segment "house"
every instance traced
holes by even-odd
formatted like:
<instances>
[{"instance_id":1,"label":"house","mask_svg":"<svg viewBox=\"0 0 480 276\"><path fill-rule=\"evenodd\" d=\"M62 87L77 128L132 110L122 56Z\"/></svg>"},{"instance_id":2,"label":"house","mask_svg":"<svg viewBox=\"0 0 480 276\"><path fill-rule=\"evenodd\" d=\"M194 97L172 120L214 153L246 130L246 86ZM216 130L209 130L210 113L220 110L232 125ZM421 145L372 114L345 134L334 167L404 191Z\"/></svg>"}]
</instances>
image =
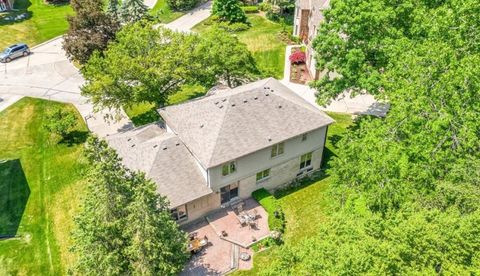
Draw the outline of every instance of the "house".
<instances>
[{"instance_id":1,"label":"house","mask_svg":"<svg viewBox=\"0 0 480 276\"><path fill-rule=\"evenodd\" d=\"M311 75L314 79L319 79L321 72L316 69L316 63L314 55L314 51L312 45L313 40L318 32L319 26L324 19L323 12L324 10L329 8L330 0L297 0L296 2L294 18L294 26L293 35L299 37L306 46L306 63Z\"/></svg>"},{"instance_id":2,"label":"house","mask_svg":"<svg viewBox=\"0 0 480 276\"><path fill-rule=\"evenodd\" d=\"M320 168L328 127L334 121L316 107L307 102L277 80L269 78L232 89L218 90L204 97L181 104L165 107L158 110L164 121L122 133L107 137L110 146L116 149L124 164L131 169L145 172L147 176L157 183L158 192L169 199L173 217L180 223L190 222L241 198L249 198L252 192L262 187L271 190Z\"/></svg>"},{"instance_id":3,"label":"house","mask_svg":"<svg viewBox=\"0 0 480 276\"><path fill-rule=\"evenodd\" d=\"M14 0L0 0L0 12L5 11L12 9L13 9Z\"/></svg>"}]
</instances>

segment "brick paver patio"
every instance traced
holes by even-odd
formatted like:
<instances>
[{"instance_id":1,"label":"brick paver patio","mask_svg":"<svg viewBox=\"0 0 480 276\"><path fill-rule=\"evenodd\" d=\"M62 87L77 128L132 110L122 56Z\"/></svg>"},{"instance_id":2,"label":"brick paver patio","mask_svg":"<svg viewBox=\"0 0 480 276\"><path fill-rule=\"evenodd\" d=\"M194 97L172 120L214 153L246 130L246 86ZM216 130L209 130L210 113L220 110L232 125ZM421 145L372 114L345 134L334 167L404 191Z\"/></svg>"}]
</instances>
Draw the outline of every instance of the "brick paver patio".
<instances>
[{"instance_id":1,"label":"brick paver patio","mask_svg":"<svg viewBox=\"0 0 480 276\"><path fill-rule=\"evenodd\" d=\"M251 269L253 265L253 250L249 247L253 240L259 240L269 236L268 220L268 216L265 210L253 199L245 199L243 209L251 214L255 209L257 213L257 227L252 228L247 225L242 226L236 216L235 212L230 208L223 209L194 224L189 225L183 228L186 232L191 233L195 232L198 237L207 237L209 242L208 246L203 249L198 253L192 256L185 268L180 275L184 276L189 275L222 275L234 269L245 270ZM248 253L251 257L248 261L242 261L239 257L242 252ZM227 237L221 237L222 231L227 233Z\"/></svg>"}]
</instances>

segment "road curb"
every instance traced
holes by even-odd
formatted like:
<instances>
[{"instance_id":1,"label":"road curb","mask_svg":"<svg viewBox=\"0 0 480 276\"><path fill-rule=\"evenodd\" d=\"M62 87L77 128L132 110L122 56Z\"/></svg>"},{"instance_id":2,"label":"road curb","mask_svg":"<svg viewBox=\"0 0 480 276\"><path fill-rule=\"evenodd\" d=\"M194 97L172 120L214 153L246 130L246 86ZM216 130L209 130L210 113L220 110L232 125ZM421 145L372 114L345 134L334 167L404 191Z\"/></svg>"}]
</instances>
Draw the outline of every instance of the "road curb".
<instances>
[{"instance_id":1,"label":"road curb","mask_svg":"<svg viewBox=\"0 0 480 276\"><path fill-rule=\"evenodd\" d=\"M60 36L58 36L48 40L36 45L31 47L30 49L33 49L31 50L38 48L54 41L58 39L60 39L64 36L62 35Z\"/></svg>"}]
</instances>

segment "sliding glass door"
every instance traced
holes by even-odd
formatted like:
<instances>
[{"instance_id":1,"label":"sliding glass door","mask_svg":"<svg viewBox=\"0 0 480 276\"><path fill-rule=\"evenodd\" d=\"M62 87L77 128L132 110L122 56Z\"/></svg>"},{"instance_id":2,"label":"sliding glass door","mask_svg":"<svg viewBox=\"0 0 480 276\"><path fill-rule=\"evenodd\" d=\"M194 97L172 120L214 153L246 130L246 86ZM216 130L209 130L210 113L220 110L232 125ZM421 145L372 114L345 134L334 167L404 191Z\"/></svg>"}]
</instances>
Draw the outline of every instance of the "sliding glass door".
<instances>
[{"instance_id":1,"label":"sliding glass door","mask_svg":"<svg viewBox=\"0 0 480 276\"><path fill-rule=\"evenodd\" d=\"M238 197L239 194L238 189L238 183L234 183L224 187L220 189L221 195L221 204L224 204L230 202L233 198Z\"/></svg>"}]
</instances>

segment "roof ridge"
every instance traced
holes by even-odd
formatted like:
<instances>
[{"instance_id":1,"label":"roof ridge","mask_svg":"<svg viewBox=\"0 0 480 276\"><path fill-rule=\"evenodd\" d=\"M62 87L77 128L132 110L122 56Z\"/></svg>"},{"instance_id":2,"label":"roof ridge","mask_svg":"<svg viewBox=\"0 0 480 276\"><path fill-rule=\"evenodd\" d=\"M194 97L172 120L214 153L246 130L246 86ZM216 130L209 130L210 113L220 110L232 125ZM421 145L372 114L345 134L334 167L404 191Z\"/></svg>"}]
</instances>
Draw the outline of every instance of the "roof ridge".
<instances>
[{"instance_id":1,"label":"roof ridge","mask_svg":"<svg viewBox=\"0 0 480 276\"><path fill-rule=\"evenodd\" d=\"M221 130L222 130L225 123L225 119L227 112L231 109L229 104L228 103L224 111L223 116L220 127L217 130L217 132L215 136L216 137L215 142L213 145L212 150L210 153L207 164L204 165L208 168L209 168L213 158L216 147L217 144L220 136ZM226 102L230 103L229 99L228 101L227 99Z\"/></svg>"}]
</instances>

